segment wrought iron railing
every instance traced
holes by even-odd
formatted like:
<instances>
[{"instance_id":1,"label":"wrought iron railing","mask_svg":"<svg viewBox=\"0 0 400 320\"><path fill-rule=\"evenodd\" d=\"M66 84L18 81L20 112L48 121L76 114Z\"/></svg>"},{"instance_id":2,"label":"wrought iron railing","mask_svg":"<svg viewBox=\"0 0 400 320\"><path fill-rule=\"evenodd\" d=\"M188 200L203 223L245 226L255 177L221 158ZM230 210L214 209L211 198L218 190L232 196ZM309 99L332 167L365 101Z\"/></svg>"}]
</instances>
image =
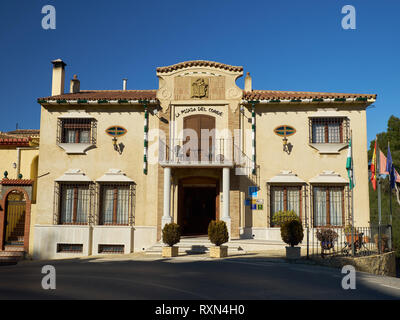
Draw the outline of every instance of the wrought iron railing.
<instances>
[{"instance_id":1,"label":"wrought iron railing","mask_svg":"<svg viewBox=\"0 0 400 320\"><path fill-rule=\"evenodd\" d=\"M211 139L197 139L193 140L174 139L168 144L161 140L160 141L159 161L162 163L177 164L234 164L234 145L232 139Z\"/></svg>"},{"instance_id":2,"label":"wrought iron railing","mask_svg":"<svg viewBox=\"0 0 400 320\"><path fill-rule=\"evenodd\" d=\"M308 245L310 255L322 256L323 258L331 256L353 256L353 242L354 244L354 256L365 256L387 252L391 250L389 226L385 226L355 227L353 231L351 227L343 228L316 228L310 229L309 241Z\"/></svg>"}]
</instances>

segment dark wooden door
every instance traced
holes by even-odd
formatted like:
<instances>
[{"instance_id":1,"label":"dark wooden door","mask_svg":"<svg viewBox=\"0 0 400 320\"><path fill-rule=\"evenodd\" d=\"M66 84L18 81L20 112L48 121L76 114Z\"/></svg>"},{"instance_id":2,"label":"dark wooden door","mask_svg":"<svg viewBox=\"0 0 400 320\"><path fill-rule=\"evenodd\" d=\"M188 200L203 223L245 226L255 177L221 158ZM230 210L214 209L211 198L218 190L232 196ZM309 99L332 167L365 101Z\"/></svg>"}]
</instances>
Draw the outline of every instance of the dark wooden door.
<instances>
[{"instance_id":1,"label":"dark wooden door","mask_svg":"<svg viewBox=\"0 0 400 320\"><path fill-rule=\"evenodd\" d=\"M190 160L195 161L210 161L214 158L215 136L215 118L211 116L203 115L194 115L192 116L188 116L184 118L184 129L192 129L196 133L197 137L197 147L193 149L187 150L186 155ZM191 139L186 136L185 144Z\"/></svg>"}]
</instances>

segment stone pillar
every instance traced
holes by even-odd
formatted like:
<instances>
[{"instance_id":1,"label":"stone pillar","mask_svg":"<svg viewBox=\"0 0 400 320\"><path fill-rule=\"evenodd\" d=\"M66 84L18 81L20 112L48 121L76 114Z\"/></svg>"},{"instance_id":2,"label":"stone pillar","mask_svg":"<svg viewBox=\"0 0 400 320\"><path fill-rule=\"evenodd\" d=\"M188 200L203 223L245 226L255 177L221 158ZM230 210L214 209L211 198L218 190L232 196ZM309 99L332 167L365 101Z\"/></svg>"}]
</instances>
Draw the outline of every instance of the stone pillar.
<instances>
[{"instance_id":1,"label":"stone pillar","mask_svg":"<svg viewBox=\"0 0 400 320\"><path fill-rule=\"evenodd\" d=\"M171 168L169 167L165 167L164 170L164 191L163 210L162 223L161 228L163 229L165 225L165 224L170 223L172 222L172 218L170 210L170 205L171 185Z\"/></svg>"},{"instance_id":2,"label":"stone pillar","mask_svg":"<svg viewBox=\"0 0 400 320\"><path fill-rule=\"evenodd\" d=\"M221 220L225 222L227 226L229 234L231 234L231 228L230 207L230 168L223 168L223 205L222 216Z\"/></svg>"}]
</instances>

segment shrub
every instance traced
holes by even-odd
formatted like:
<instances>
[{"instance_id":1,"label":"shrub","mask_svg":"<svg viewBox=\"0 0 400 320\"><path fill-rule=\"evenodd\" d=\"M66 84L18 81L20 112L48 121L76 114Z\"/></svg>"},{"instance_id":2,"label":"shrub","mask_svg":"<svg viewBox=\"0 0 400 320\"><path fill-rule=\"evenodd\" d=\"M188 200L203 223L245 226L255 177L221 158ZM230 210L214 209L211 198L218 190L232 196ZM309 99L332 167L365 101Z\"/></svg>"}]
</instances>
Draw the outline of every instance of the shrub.
<instances>
[{"instance_id":1,"label":"shrub","mask_svg":"<svg viewBox=\"0 0 400 320\"><path fill-rule=\"evenodd\" d=\"M174 223L170 223L165 225L162 231L162 239L164 243L171 247L180 241L180 226Z\"/></svg>"},{"instance_id":2,"label":"shrub","mask_svg":"<svg viewBox=\"0 0 400 320\"><path fill-rule=\"evenodd\" d=\"M302 242L303 238L304 238L303 227L300 221L295 219L290 221L284 222L281 226L281 236L283 241L292 247L293 247Z\"/></svg>"},{"instance_id":3,"label":"shrub","mask_svg":"<svg viewBox=\"0 0 400 320\"><path fill-rule=\"evenodd\" d=\"M316 236L319 241L324 242L334 242L338 237L338 235L334 230L330 229L320 229L322 230L318 230Z\"/></svg>"},{"instance_id":4,"label":"shrub","mask_svg":"<svg viewBox=\"0 0 400 320\"><path fill-rule=\"evenodd\" d=\"M224 221L211 221L208 227L208 235L209 239L214 245L219 246L223 244L224 243L228 242L229 238L227 227Z\"/></svg>"},{"instance_id":5,"label":"shrub","mask_svg":"<svg viewBox=\"0 0 400 320\"><path fill-rule=\"evenodd\" d=\"M277 212L273 215L272 220L273 225L279 226L283 224L284 222L288 222L294 220L296 220L300 222L300 219L294 211L281 211Z\"/></svg>"}]
</instances>

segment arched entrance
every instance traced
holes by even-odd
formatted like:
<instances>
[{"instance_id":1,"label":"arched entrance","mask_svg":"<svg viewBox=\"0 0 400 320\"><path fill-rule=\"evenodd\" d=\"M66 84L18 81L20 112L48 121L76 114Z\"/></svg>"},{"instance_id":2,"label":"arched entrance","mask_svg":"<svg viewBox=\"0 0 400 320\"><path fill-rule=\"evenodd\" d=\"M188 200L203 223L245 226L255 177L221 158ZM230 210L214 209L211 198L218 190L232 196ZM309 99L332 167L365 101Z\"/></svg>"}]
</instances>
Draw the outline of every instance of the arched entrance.
<instances>
[{"instance_id":1,"label":"arched entrance","mask_svg":"<svg viewBox=\"0 0 400 320\"><path fill-rule=\"evenodd\" d=\"M194 177L192 178L184 178L179 181L178 196L178 223L181 227L182 235L186 236L193 235L203 235L207 234L208 225L211 220L219 220L219 183L217 179L205 177Z\"/></svg>"},{"instance_id":2,"label":"arched entrance","mask_svg":"<svg viewBox=\"0 0 400 320\"><path fill-rule=\"evenodd\" d=\"M4 244L19 245L24 245L26 212L26 201L25 196L23 192L16 190L12 190L14 191L9 192L6 199L5 211L4 230L3 234L4 240Z\"/></svg>"}]
</instances>

